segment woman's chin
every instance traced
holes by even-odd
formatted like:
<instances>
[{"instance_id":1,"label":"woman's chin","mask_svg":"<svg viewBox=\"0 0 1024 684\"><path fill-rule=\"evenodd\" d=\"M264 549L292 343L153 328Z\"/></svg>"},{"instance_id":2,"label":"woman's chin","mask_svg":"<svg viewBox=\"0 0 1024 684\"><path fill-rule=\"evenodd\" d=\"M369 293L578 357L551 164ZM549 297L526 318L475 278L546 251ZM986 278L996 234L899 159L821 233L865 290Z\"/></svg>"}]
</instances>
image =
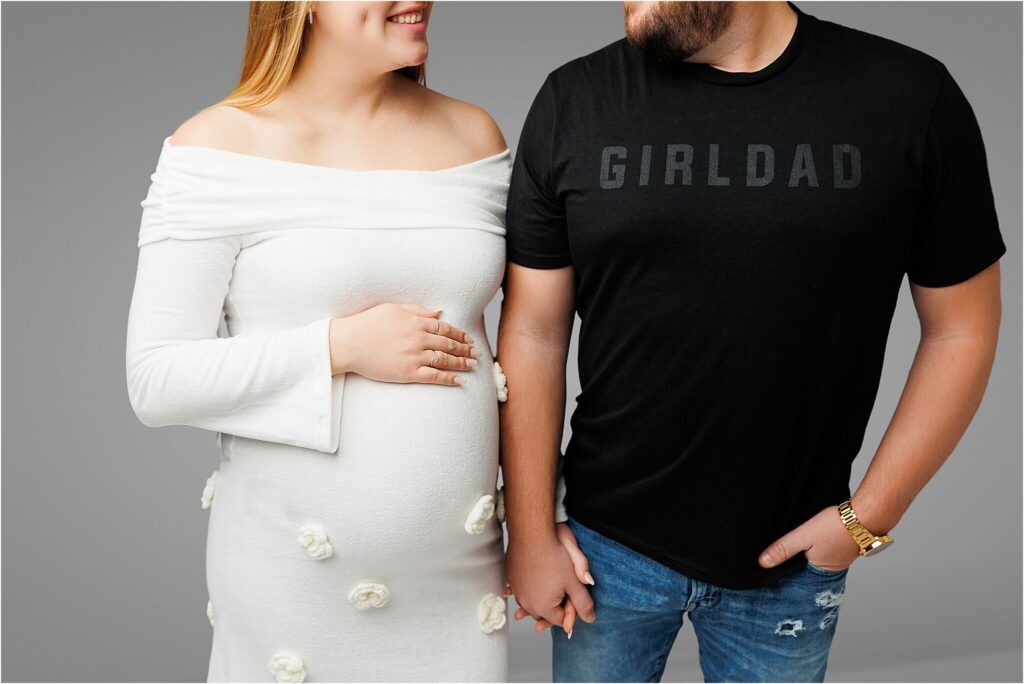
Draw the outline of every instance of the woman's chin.
<instances>
[{"instance_id":1,"label":"woman's chin","mask_svg":"<svg viewBox=\"0 0 1024 684\"><path fill-rule=\"evenodd\" d=\"M396 60L396 63L400 65L399 68L417 67L423 65L427 60L428 52L424 45L424 49L415 53L406 53L405 58L403 59Z\"/></svg>"}]
</instances>

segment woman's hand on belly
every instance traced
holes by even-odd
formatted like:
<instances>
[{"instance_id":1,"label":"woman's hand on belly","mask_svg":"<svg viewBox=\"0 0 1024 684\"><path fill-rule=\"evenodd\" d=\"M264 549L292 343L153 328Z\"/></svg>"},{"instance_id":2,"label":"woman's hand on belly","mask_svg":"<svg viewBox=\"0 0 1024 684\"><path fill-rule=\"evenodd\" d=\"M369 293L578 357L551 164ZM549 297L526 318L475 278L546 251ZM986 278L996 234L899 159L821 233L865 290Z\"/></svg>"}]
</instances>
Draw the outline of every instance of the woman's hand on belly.
<instances>
[{"instance_id":1,"label":"woman's hand on belly","mask_svg":"<svg viewBox=\"0 0 1024 684\"><path fill-rule=\"evenodd\" d=\"M399 383L423 383L456 386L465 382L458 372L473 369L481 353L473 346L473 340L466 332L439 319L441 310L432 311L416 305L384 303L351 316L332 319L329 328L329 338L332 374L352 372L374 380Z\"/></svg>"}]
</instances>

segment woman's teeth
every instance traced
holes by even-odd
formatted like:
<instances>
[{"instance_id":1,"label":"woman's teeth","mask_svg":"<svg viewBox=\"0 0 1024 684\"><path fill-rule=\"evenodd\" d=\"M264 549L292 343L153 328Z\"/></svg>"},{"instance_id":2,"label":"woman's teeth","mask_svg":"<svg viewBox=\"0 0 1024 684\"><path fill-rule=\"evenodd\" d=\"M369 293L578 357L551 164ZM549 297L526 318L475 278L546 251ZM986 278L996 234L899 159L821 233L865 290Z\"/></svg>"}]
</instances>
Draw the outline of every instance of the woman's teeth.
<instances>
[{"instance_id":1,"label":"woman's teeth","mask_svg":"<svg viewBox=\"0 0 1024 684\"><path fill-rule=\"evenodd\" d=\"M422 22L423 16L422 11L417 13L411 13L396 15L388 18L388 21L393 23L412 24Z\"/></svg>"}]
</instances>

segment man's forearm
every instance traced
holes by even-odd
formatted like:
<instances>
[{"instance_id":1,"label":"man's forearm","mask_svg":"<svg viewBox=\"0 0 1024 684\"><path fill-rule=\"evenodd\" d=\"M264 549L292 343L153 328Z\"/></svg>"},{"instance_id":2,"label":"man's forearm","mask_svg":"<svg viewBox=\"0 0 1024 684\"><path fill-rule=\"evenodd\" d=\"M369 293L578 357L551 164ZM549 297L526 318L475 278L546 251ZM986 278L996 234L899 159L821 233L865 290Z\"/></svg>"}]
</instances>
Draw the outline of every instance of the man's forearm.
<instances>
[{"instance_id":1,"label":"man's forearm","mask_svg":"<svg viewBox=\"0 0 1024 684\"><path fill-rule=\"evenodd\" d=\"M863 480L853 496L852 503L864 525L877 535L887 532L897 524L913 500L948 457L964 433L980 404L992 368L998 325L994 329L967 334L924 333L896 411Z\"/></svg>"},{"instance_id":2,"label":"man's forearm","mask_svg":"<svg viewBox=\"0 0 1024 684\"><path fill-rule=\"evenodd\" d=\"M510 539L521 536L554 535L554 501L565 408L565 372L567 341L515 328L515 323L503 323L499 335L500 362L508 380L509 392L508 400L500 407L501 464L505 486L506 508L506 522Z\"/></svg>"},{"instance_id":3,"label":"man's forearm","mask_svg":"<svg viewBox=\"0 0 1024 684\"><path fill-rule=\"evenodd\" d=\"M593 601L557 533L554 517L557 472L565 410L565 369L574 314L574 272L571 266L543 270L510 263L506 272L498 339L498 356L508 382L508 398L499 408L501 460L505 490L505 511L509 542L506 557L506 578L521 608L543 624L558 624L571 633L575 611L585 621L594 621Z\"/></svg>"}]
</instances>

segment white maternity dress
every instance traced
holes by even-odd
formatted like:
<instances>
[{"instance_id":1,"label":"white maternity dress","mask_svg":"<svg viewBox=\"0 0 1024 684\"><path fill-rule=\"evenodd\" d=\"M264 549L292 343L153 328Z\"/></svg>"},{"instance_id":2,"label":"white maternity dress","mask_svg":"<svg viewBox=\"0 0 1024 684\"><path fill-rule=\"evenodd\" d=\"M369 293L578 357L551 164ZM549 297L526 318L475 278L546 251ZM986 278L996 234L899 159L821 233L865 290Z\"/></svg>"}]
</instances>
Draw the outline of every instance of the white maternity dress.
<instances>
[{"instance_id":1,"label":"white maternity dress","mask_svg":"<svg viewBox=\"0 0 1024 684\"><path fill-rule=\"evenodd\" d=\"M482 313L500 285L504 268L504 214L511 163L509 150L463 165L435 171L398 170L352 171L193 146L173 146L167 137L142 206L136 279L128 321L126 364L131 405L145 425L189 425L217 432L221 462L195 503L209 509L206 569L213 636L208 681L502 681L508 674L501 528L495 514L498 461L497 391ZM443 310L442 319L469 332L483 356L463 387L376 382L355 374L331 376L327 323L387 301Z\"/></svg>"}]
</instances>

